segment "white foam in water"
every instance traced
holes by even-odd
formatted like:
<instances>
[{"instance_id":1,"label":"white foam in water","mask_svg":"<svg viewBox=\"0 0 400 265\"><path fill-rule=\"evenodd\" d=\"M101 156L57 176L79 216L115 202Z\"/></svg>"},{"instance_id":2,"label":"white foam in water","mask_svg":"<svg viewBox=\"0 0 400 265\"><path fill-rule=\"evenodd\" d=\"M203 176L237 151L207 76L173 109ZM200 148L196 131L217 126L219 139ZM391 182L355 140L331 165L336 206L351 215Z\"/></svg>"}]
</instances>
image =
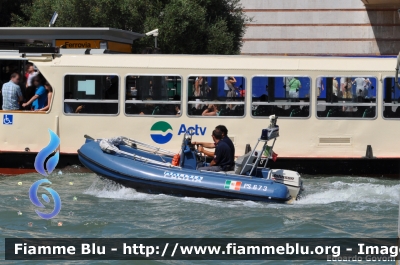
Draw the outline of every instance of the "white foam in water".
<instances>
[{"instance_id":1,"label":"white foam in water","mask_svg":"<svg viewBox=\"0 0 400 265\"><path fill-rule=\"evenodd\" d=\"M305 180L305 185L306 191L300 200L294 202L294 205L313 205L328 204L337 202L364 203L385 203L398 204L400 199L400 184L396 185L390 185L378 184L379 180L375 181L365 180L361 183L357 180L353 182L350 178L344 181L337 181L330 183L316 183L310 180L310 186L307 186L307 180ZM215 207L232 208L238 207L257 208L276 208L287 207L287 205L277 204L271 204L259 202L236 200L219 200L202 198L186 197L175 197L162 194L158 195L142 193L138 192L134 189L128 188L111 181L97 178L92 184L84 193L90 195L100 198L108 198L126 200L140 200L144 201L151 200L179 200L190 203L207 205Z\"/></svg>"},{"instance_id":2,"label":"white foam in water","mask_svg":"<svg viewBox=\"0 0 400 265\"><path fill-rule=\"evenodd\" d=\"M299 224L304 222L304 220L298 219L284 219L283 224L286 225L292 225Z\"/></svg>"},{"instance_id":3,"label":"white foam in water","mask_svg":"<svg viewBox=\"0 0 400 265\"><path fill-rule=\"evenodd\" d=\"M127 188L121 185L109 180L97 178L92 184L84 193L85 194L94 196L100 198L106 198L126 200L139 200L143 201L152 200L161 200L165 201L166 197L169 200L179 200L184 201L190 203L194 203L224 208L242 207L257 208L269 207L269 205L264 203L259 202L236 200L219 200L202 198L192 197L178 197L170 196L162 194L157 195L153 194L141 193L131 188Z\"/></svg>"},{"instance_id":4,"label":"white foam in water","mask_svg":"<svg viewBox=\"0 0 400 265\"><path fill-rule=\"evenodd\" d=\"M175 197L162 194L158 195L142 193L138 192L131 188L127 188L123 186L107 180L101 180L97 179L84 193L90 195L100 198L108 198L126 200L142 200L142 201L158 199L167 198L171 200L175 199L180 200L187 202L226 208L227 207L239 207L243 206L252 207L263 207L262 203L258 203L250 201L238 201L226 200L226 201L192 197Z\"/></svg>"},{"instance_id":5,"label":"white foam in water","mask_svg":"<svg viewBox=\"0 0 400 265\"><path fill-rule=\"evenodd\" d=\"M156 198L160 198L160 196L166 196L164 195L153 195L144 193L140 193L133 189L125 187L114 182L107 180L96 179L92 184L84 193L90 195L100 198L108 198L126 200L152 200Z\"/></svg>"},{"instance_id":6,"label":"white foam in water","mask_svg":"<svg viewBox=\"0 0 400 265\"><path fill-rule=\"evenodd\" d=\"M266 204L258 202L250 201L237 200L233 200L223 199L225 200L217 199L211 199L192 197L185 197L181 199L183 200L192 203L204 204L209 205L214 207L229 208L242 207L257 208L264 207L267 205Z\"/></svg>"},{"instance_id":7,"label":"white foam in water","mask_svg":"<svg viewBox=\"0 0 400 265\"><path fill-rule=\"evenodd\" d=\"M400 184L391 186L381 184L365 183L347 183L340 181L336 181L327 186L324 187L324 191L318 191L316 186L312 188L314 193L303 196L300 200L295 202L295 204L304 204L308 205L313 204L327 204L337 202L352 202L357 203L361 202L370 203L387 203L398 204L400 196L399 197L400 189Z\"/></svg>"}]
</instances>

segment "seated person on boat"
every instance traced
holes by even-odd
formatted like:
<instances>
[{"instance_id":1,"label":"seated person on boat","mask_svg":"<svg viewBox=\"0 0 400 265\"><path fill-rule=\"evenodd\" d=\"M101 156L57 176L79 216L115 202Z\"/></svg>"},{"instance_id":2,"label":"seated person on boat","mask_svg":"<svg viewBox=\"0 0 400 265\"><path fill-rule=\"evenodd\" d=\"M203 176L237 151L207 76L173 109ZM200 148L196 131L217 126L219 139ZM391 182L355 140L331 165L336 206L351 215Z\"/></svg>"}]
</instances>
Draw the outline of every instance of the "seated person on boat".
<instances>
[{"instance_id":1,"label":"seated person on boat","mask_svg":"<svg viewBox=\"0 0 400 265\"><path fill-rule=\"evenodd\" d=\"M215 142L215 152L214 157L210 164L203 167L198 168L198 170L215 171L215 172L224 171L229 171L233 163L231 156L231 150L227 143L223 141L222 140L222 132L217 130L214 130L212 134L213 141ZM201 146L199 146L197 150L201 152L205 149Z\"/></svg>"},{"instance_id":2,"label":"seated person on boat","mask_svg":"<svg viewBox=\"0 0 400 265\"><path fill-rule=\"evenodd\" d=\"M215 130L219 131L222 133L222 137L221 141L225 142L229 147L231 151L230 155L231 157L232 164L230 169L228 170L233 170L234 166L235 156L235 148L233 143L229 137L228 136L228 131L225 125L219 125L215 127ZM215 143L197 142L191 142L195 145L200 145L204 148L215 148L216 144ZM214 152L202 149L204 154L210 157L214 157Z\"/></svg>"}]
</instances>

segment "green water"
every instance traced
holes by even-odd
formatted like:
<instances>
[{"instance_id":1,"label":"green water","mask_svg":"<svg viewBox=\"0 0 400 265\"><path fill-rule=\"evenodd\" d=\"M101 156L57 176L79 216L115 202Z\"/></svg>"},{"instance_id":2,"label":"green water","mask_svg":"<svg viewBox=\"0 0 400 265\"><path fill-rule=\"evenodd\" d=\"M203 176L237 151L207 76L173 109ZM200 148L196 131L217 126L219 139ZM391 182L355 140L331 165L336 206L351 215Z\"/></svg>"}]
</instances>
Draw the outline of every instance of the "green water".
<instances>
[{"instance_id":1,"label":"green water","mask_svg":"<svg viewBox=\"0 0 400 265\"><path fill-rule=\"evenodd\" d=\"M28 174L11 177L0 177L0 233L2 238L11 237L53 237L57 238L78 237L120 238L161 237L242 237L248 238L267 237L352 237L356 238L371 237L397 237L397 228L400 185L398 179L385 179L361 177L304 176L305 190L303 197L293 205L271 204L247 201L214 200L199 198L181 198L164 195L153 195L138 193L134 189L125 188L110 181L102 179L92 173L71 173L59 171L48 177L52 182L51 187L59 193L62 201L61 213L51 221L41 219L35 212L35 207L29 200L28 191L33 182L42 178L39 174ZM134 261L106 261L36 262L4 261L4 240L0 240L0 264L132 264ZM135 262L142 264L282 264L278 261L258 261L246 262L216 261L147 261ZM330 264L323 261L293 261L284 264ZM62 221L62 226L57 225Z\"/></svg>"}]
</instances>

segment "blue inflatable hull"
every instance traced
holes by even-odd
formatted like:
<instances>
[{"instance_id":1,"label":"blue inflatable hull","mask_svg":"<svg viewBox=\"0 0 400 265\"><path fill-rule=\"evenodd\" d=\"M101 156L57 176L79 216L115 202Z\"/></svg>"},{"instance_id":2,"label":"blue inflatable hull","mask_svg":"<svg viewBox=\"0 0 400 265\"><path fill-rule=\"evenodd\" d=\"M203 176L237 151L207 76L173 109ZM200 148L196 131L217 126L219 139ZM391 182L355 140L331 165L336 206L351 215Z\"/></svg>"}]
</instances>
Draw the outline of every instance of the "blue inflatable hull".
<instances>
[{"instance_id":1,"label":"blue inflatable hull","mask_svg":"<svg viewBox=\"0 0 400 265\"><path fill-rule=\"evenodd\" d=\"M208 198L222 198L274 202L285 202L291 199L288 188L284 185L266 178L268 174L268 169L264 169L257 172L258 177L251 177L232 174L228 174L224 172L209 172L186 168L161 166L154 164L142 162L116 153L110 154L102 151L97 141L89 140L78 150L79 158L82 164L89 169L99 175L107 178L128 187L134 188L139 192L174 195L179 196L201 197ZM147 154L149 158L156 159L158 156L128 147L127 145L119 148L131 153Z\"/></svg>"}]
</instances>

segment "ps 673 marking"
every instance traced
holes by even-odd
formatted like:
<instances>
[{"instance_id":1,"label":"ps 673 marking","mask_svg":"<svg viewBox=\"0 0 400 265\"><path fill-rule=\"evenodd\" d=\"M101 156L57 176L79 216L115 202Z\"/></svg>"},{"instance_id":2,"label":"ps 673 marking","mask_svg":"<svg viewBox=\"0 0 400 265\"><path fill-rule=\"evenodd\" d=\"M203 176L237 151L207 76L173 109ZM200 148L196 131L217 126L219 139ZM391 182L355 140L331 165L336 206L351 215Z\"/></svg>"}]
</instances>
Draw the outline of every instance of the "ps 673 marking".
<instances>
[{"instance_id":1,"label":"ps 673 marking","mask_svg":"<svg viewBox=\"0 0 400 265\"><path fill-rule=\"evenodd\" d=\"M185 181L202 182L203 178L204 177L193 175L189 175L185 174L175 173L167 171L164 171L164 176L165 178L181 180Z\"/></svg>"},{"instance_id":2,"label":"ps 673 marking","mask_svg":"<svg viewBox=\"0 0 400 265\"><path fill-rule=\"evenodd\" d=\"M249 184L245 183L244 186L245 190L246 189L256 190L267 191L268 187L268 186L253 184Z\"/></svg>"}]
</instances>

